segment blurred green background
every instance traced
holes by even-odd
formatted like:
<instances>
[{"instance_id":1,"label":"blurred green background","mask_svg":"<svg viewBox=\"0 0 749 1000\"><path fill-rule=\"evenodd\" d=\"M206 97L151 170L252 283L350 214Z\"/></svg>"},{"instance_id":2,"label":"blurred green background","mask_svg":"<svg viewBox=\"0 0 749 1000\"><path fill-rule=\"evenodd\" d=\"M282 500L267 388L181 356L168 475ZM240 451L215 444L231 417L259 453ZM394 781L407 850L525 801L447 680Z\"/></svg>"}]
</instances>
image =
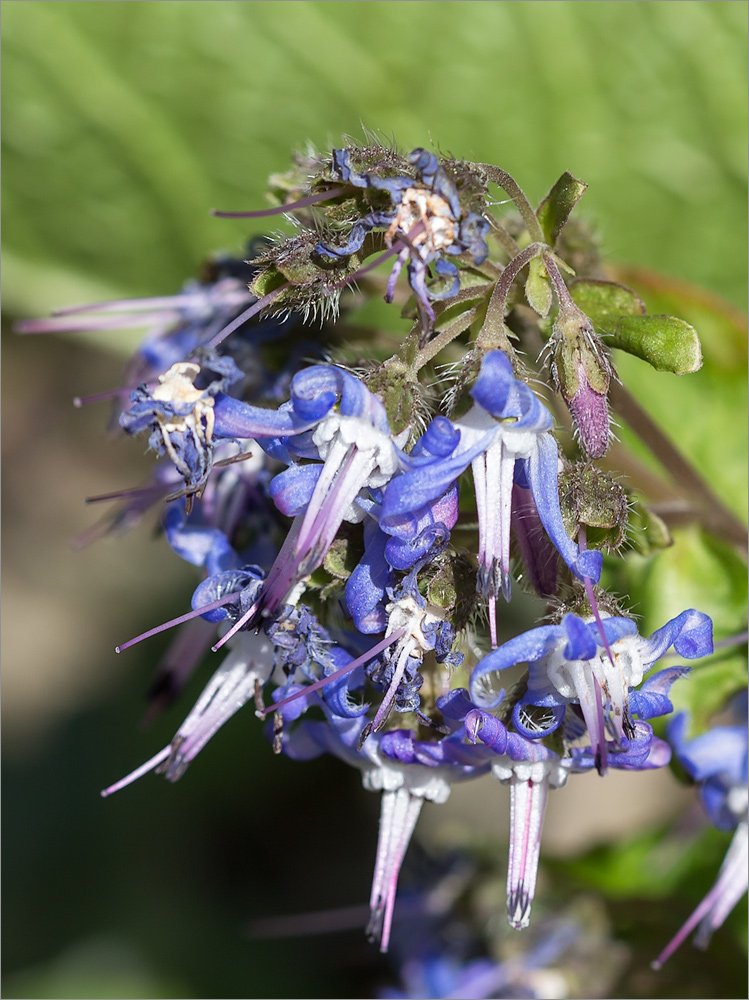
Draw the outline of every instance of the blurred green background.
<instances>
[{"instance_id":1,"label":"blurred green background","mask_svg":"<svg viewBox=\"0 0 749 1000\"><path fill-rule=\"evenodd\" d=\"M165 294L178 288L211 250L242 251L248 225L210 217L209 210L263 207L267 174L286 169L290 151L311 142L321 150L370 128L405 149L430 144L455 156L497 163L514 175L535 203L565 169L590 184L579 211L596 224L607 258L634 267L653 297L704 321L706 368L695 380L630 386L675 435L737 513L745 508L745 337L746 235L746 2L226 2L62 2L3 0L3 298L5 321L43 314L53 307L117 295ZM4 997L200 997L369 996L388 969L360 934L257 942L245 932L250 919L360 903L367 898L376 836L377 801L359 790L359 778L330 760L302 766L273 758L251 713L233 720L176 787L151 778L103 804L96 792L168 741L206 679L198 676L179 705L146 732L138 731L144 693L166 639L115 657L113 644L185 609L195 577L143 528L124 538L73 554L67 541L95 518L82 497L135 484L147 468L137 444L100 438L107 414L95 407L73 412L69 399L116 385L129 336L111 333L85 339L17 338L4 326L4 754L5 854ZM729 928L719 933L707 959L686 946L659 979L639 965L616 988L615 996L741 996L744 964ZM724 840L696 876L688 872L671 897L646 903L650 952L666 941L711 881ZM621 926L638 924L632 903Z\"/></svg>"}]
</instances>

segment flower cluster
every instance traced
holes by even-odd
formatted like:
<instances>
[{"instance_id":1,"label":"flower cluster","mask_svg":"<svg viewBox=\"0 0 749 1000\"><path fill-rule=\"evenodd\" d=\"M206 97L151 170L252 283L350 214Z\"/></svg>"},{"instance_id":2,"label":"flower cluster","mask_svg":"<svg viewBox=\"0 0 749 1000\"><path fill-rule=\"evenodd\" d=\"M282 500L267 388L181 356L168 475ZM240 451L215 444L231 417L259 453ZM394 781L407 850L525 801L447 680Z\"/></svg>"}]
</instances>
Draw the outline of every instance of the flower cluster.
<instances>
[{"instance_id":1,"label":"flower cluster","mask_svg":"<svg viewBox=\"0 0 749 1000\"><path fill-rule=\"evenodd\" d=\"M285 186L300 196L276 209L299 223L295 236L254 243L255 259L247 264L221 257L177 296L88 307L24 326L28 332L119 326L136 314L150 332L116 392L118 424L127 435L145 435L158 460L152 483L122 496L110 527L128 524L161 499L166 542L201 573L189 612L131 642L173 625L181 629L158 679L158 696L175 697L208 648L227 647L222 661L169 745L103 794L110 794L152 769L174 782L217 731L251 699L276 751L302 761L327 752L360 770L365 788L381 794L381 819L371 898L370 937L389 948L399 871L423 804L445 802L453 785L489 773L512 789L506 912L512 928L529 925L547 794L576 772L655 769L669 763L670 746L655 735L649 720L671 713L670 687L689 672L682 664L650 672L669 649L690 661L712 652L712 624L706 614L689 608L647 637L602 582L604 552L617 555L628 542L627 518L636 503L611 474L592 465L609 447L608 398L613 340L598 333L599 317L610 317L628 290L598 279L566 281L564 224L586 186L565 174L535 212L512 178L494 166L443 159L421 148L404 157L389 148L350 146L305 163L303 174ZM375 344L338 347L335 322L311 330L310 309L326 317L347 287L378 288L391 303L404 266L411 298L403 308L414 324L395 354L383 361ZM701 740L684 743L678 719L670 733L682 761L692 762L712 814L724 818L740 776L704 766ZM548 622L526 630L515 623L513 584L536 595L539 618ZM493 215L488 185L499 184L513 199L518 214L505 225ZM533 339L546 338L550 370L531 365ZM559 401L568 403L575 437L558 434ZM391 273L380 286L373 265L394 258Z\"/></svg>"}]
</instances>

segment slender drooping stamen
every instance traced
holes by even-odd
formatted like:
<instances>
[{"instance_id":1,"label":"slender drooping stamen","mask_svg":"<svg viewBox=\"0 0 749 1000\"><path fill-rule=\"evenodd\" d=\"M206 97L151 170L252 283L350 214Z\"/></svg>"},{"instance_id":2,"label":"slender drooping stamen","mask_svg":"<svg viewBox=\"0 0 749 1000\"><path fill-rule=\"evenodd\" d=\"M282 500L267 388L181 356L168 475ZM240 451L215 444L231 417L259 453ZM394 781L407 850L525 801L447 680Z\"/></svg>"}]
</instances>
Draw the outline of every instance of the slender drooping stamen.
<instances>
[{"instance_id":1,"label":"slender drooping stamen","mask_svg":"<svg viewBox=\"0 0 749 1000\"><path fill-rule=\"evenodd\" d=\"M170 309L175 310L183 310L203 306L210 293L200 291L183 293L177 295L148 298L139 298L105 301L56 309L51 313L55 317L68 316L81 313L100 312L106 313L117 312L134 312ZM239 304L247 298L249 294L245 287L231 292L222 291L221 302L225 305Z\"/></svg>"},{"instance_id":2,"label":"slender drooping stamen","mask_svg":"<svg viewBox=\"0 0 749 1000\"><path fill-rule=\"evenodd\" d=\"M157 323L161 325L178 322L180 315L177 311L167 313L154 311L150 313L141 313L137 315L126 315L110 316L105 320L98 316L87 317L77 320L61 315L54 316L44 320L21 321L15 326L16 332L24 335L53 333L101 331L133 328Z\"/></svg>"},{"instance_id":3,"label":"slender drooping stamen","mask_svg":"<svg viewBox=\"0 0 749 1000\"><path fill-rule=\"evenodd\" d=\"M264 583L263 588L257 598L250 607L238 620L225 635L218 640L211 648L213 652L217 652L227 641L241 629L248 626L265 607L267 602L274 611L278 604L273 594L270 595L270 602L268 602L269 593L269 586L279 575L287 565L295 559L295 545L299 532L303 516L299 515L294 519L268 577Z\"/></svg>"},{"instance_id":4,"label":"slender drooping stamen","mask_svg":"<svg viewBox=\"0 0 749 1000\"><path fill-rule=\"evenodd\" d=\"M348 664L327 676L309 685L304 686L301 690L268 707L259 710L255 713L259 718L263 718L269 714L300 698L320 689L330 683L336 681L371 659L393 643L398 641L406 631L405 627L397 630L373 646L365 653Z\"/></svg>"},{"instance_id":5,"label":"slender drooping stamen","mask_svg":"<svg viewBox=\"0 0 749 1000\"><path fill-rule=\"evenodd\" d=\"M358 742L357 749L361 749L369 734L377 732L383 727L391 712L399 686L403 677L407 664L412 652L419 649L418 642L412 638L404 644L398 656L398 661L391 680L384 697L372 721L362 730ZM405 626L401 630L405 632Z\"/></svg>"},{"instance_id":6,"label":"slender drooping stamen","mask_svg":"<svg viewBox=\"0 0 749 1000\"><path fill-rule=\"evenodd\" d=\"M346 187L338 187L283 205L263 210L247 211L233 211L211 210L210 214L215 217L228 218L261 218L290 213L298 209L324 201L331 200L346 192Z\"/></svg>"},{"instance_id":7,"label":"slender drooping stamen","mask_svg":"<svg viewBox=\"0 0 749 1000\"><path fill-rule=\"evenodd\" d=\"M259 313L269 305L284 291L290 286L289 281L284 283L264 296L259 299L223 328L208 342L208 348L214 348L250 319Z\"/></svg>"},{"instance_id":8,"label":"slender drooping stamen","mask_svg":"<svg viewBox=\"0 0 749 1000\"><path fill-rule=\"evenodd\" d=\"M217 600L153 628L116 647L115 651L119 653L145 639L197 617L205 613L216 609L238 598L241 592L235 591Z\"/></svg>"},{"instance_id":9,"label":"slender drooping stamen","mask_svg":"<svg viewBox=\"0 0 749 1000\"><path fill-rule=\"evenodd\" d=\"M151 494L156 494L165 490L169 489L170 484L162 483L143 487L136 487L90 497L86 497L84 503L89 504L103 502L120 501L128 499L134 499Z\"/></svg>"},{"instance_id":10,"label":"slender drooping stamen","mask_svg":"<svg viewBox=\"0 0 749 1000\"><path fill-rule=\"evenodd\" d=\"M172 748L171 744L169 744L148 761L119 781L100 792L102 797L107 797L137 780L140 777L152 770L170 755Z\"/></svg>"},{"instance_id":11,"label":"slender drooping stamen","mask_svg":"<svg viewBox=\"0 0 749 1000\"><path fill-rule=\"evenodd\" d=\"M546 776L542 781L522 780L514 775L511 782L511 828L507 882L507 901L508 921L516 930L529 926L532 901L535 893L543 821L549 786Z\"/></svg>"},{"instance_id":12,"label":"slender drooping stamen","mask_svg":"<svg viewBox=\"0 0 749 1000\"><path fill-rule=\"evenodd\" d=\"M407 788L401 787L396 790L383 792L377 853L370 902L371 916L367 929L369 940L380 940L380 952L385 953L388 949L399 872L423 803L423 798L411 794Z\"/></svg>"},{"instance_id":13,"label":"slender drooping stamen","mask_svg":"<svg viewBox=\"0 0 749 1000\"><path fill-rule=\"evenodd\" d=\"M129 386L121 387L114 389L83 397L77 396L73 398L72 403L75 408L80 408L87 404L111 399L123 396L128 396L131 391L139 387L140 383ZM150 388L158 383L145 383Z\"/></svg>"}]
</instances>

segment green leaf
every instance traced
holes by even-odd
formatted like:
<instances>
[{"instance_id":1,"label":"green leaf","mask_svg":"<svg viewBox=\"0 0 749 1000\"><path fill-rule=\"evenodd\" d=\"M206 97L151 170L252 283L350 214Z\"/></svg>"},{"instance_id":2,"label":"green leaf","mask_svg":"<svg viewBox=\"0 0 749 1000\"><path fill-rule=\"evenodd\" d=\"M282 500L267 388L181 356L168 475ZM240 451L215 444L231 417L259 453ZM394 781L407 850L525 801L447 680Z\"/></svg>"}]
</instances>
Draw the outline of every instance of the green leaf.
<instances>
[{"instance_id":1,"label":"green leaf","mask_svg":"<svg viewBox=\"0 0 749 1000\"><path fill-rule=\"evenodd\" d=\"M702 367L702 355L699 337L695 329L685 321L673 316L618 316L594 324L604 343L638 357L647 362L658 371L668 371L678 375L696 372Z\"/></svg>"},{"instance_id":2,"label":"green leaf","mask_svg":"<svg viewBox=\"0 0 749 1000\"><path fill-rule=\"evenodd\" d=\"M633 553L628 555L625 563L631 597L635 603L633 610L643 616L643 630L649 634L685 609L696 608L712 617L716 639L728 638L742 633L746 627L747 582L746 563L732 547L714 538L695 524L687 528L674 529L674 545L653 558L645 559Z\"/></svg>"},{"instance_id":3,"label":"green leaf","mask_svg":"<svg viewBox=\"0 0 749 1000\"><path fill-rule=\"evenodd\" d=\"M646 305L635 292L620 283L596 279L581 278L570 282L569 291L574 301L583 312L595 323L624 315L636 316L646 314Z\"/></svg>"},{"instance_id":4,"label":"green leaf","mask_svg":"<svg viewBox=\"0 0 749 1000\"><path fill-rule=\"evenodd\" d=\"M548 314L552 301L552 289L542 257L535 257L529 263L529 274L525 286L525 294L529 304L542 318Z\"/></svg>"},{"instance_id":5,"label":"green leaf","mask_svg":"<svg viewBox=\"0 0 749 1000\"><path fill-rule=\"evenodd\" d=\"M747 661L745 653L730 647L724 651L720 651L693 669L687 679L673 687L671 696L675 711L686 710L690 715L690 738L707 730L715 716L724 709L731 697L737 692L746 688L747 682Z\"/></svg>"},{"instance_id":6,"label":"green leaf","mask_svg":"<svg viewBox=\"0 0 749 1000\"><path fill-rule=\"evenodd\" d=\"M571 283L570 292L575 302L591 319L597 331L605 343L645 360L657 370L683 374L698 371L702 364L701 344L696 331L689 323L676 317L661 315L646 315L646 305L635 292L621 284L602 280L581 279Z\"/></svg>"},{"instance_id":7,"label":"green leaf","mask_svg":"<svg viewBox=\"0 0 749 1000\"><path fill-rule=\"evenodd\" d=\"M565 172L554 185L538 207L537 216L547 242L553 247L556 243L560 233L574 207L581 198L589 185L577 179L570 172Z\"/></svg>"}]
</instances>

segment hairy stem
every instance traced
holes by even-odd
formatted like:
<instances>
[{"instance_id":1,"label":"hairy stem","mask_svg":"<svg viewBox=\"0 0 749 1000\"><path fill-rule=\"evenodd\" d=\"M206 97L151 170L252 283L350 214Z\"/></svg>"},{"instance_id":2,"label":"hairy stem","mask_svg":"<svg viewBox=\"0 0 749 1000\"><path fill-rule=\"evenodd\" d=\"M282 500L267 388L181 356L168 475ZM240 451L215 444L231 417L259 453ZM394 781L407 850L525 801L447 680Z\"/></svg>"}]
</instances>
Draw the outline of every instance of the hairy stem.
<instances>
[{"instance_id":1,"label":"hairy stem","mask_svg":"<svg viewBox=\"0 0 749 1000\"><path fill-rule=\"evenodd\" d=\"M419 370L432 359L446 346L469 327L477 315L478 307L474 306L457 317L451 322L420 350L414 362L413 367L415 371Z\"/></svg>"},{"instance_id":2,"label":"hairy stem","mask_svg":"<svg viewBox=\"0 0 749 1000\"><path fill-rule=\"evenodd\" d=\"M502 169L492 165L480 163L475 165L486 173L488 179L500 187L510 196L518 210L525 224L531 239L535 242L544 242L544 235L536 215L526 195L511 175Z\"/></svg>"}]
</instances>

